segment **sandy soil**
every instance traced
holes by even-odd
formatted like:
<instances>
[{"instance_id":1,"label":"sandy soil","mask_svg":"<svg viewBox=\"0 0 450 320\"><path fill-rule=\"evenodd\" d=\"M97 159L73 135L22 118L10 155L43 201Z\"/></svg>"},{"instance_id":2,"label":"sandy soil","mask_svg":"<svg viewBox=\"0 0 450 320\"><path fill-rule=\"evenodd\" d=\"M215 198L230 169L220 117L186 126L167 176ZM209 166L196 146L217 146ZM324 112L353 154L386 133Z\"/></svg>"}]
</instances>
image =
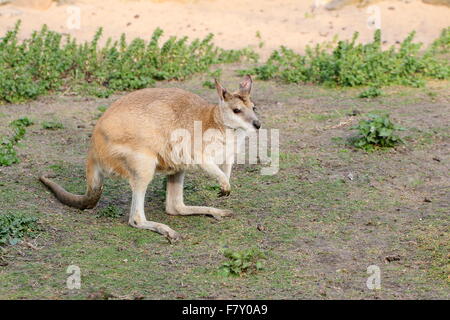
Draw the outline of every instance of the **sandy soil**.
<instances>
[{"instance_id":1,"label":"sandy soil","mask_svg":"<svg viewBox=\"0 0 450 320\"><path fill-rule=\"evenodd\" d=\"M254 46L265 57L274 49L283 44L301 52L308 45L330 40L337 34L342 38L349 38L356 31L360 32L363 42L372 38L373 30L368 24L370 17L379 14L385 45L391 45L401 40L412 30L417 30L417 40L428 43L438 36L441 29L449 25L450 8L425 4L419 1L383 1L375 4L374 12L368 8L346 7L338 11L326 11L321 3L326 3L326 0L278 0L260 0L256 1L242 0L157 1L143 0L139 1L113 0L64 0L52 5L48 10L42 11L10 5L0 5L0 34L11 28L18 19L22 20L22 37L25 37L45 23L57 31L70 34L81 40L91 39L97 28L103 26L107 37L118 38L124 31L129 38L138 37L149 38L153 30L158 26L164 29L166 36L173 35L195 37L203 37L212 32L216 35L216 43L225 48L239 48L249 45ZM80 9L80 29L70 29L68 23L74 15L73 5ZM258 30L265 45L261 49L257 48L261 40L256 37Z\"/></svg>"}]
</instances>

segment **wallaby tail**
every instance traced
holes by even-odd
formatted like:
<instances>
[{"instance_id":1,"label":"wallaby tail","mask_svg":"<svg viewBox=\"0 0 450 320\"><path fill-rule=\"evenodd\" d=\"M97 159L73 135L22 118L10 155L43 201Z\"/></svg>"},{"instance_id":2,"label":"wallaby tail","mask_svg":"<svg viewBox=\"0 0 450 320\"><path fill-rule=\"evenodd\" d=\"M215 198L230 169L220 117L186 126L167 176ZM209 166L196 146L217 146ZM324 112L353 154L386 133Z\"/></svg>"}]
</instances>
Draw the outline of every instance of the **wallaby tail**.
<instances>
[{"instance_id":1,"label":"wallaby tail","mask_svg":"<svg viewBox=\"0 0 450 320\"><path fill-rule=\"evenodd\" d=\"M95 207L101 196L103 188L103 176L100 171L96 166L90 158L87 164L86 174L87 180L87 189L85 195L76 195L69 192L56 183L50 180L47 176L43 175L39 176L39 180L51 190L54 194L57 199L62 203L66 205L80 209L90 209Z\"/></svg>"}]
</instances>

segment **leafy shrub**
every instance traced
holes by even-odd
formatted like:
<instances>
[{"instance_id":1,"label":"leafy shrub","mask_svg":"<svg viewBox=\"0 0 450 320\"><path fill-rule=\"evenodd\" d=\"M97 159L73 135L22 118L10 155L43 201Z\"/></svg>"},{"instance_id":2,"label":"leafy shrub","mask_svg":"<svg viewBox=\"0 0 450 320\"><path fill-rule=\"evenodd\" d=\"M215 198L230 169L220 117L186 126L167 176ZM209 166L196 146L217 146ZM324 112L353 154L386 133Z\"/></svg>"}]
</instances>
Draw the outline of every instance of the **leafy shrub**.
<instances>
[{"instance_id":1,"label":"leafy shrub","mask_svg":"<svg viewBox=\"0 0 450 320\"><path fill-rule=\"evenodd\" d=\"M64 127L64 126L61 122L53 121L44 121L42 124L42 128L48 130L54 130L63 129Z\"/></svg>"},{"instance_id":2,"label":"leafy shrub","mask_svg":"<svg viewBox=\"0 0 450 320\"><path fill-rule=\"evenodd\" d=\"M233 251L229 249L224 249L223 254L228 260L221 265L219 269L219 273L225 276L240 276L247 273L254 273L262 269L263 267L262 259L266 258L264 254L259 250L254 248L241 251Z\"/></svg>"},{"instance_id":3,"label":"leafy shrub","mask_svg":"<svg viewBox=\"0 0 450 320\"><path fill-rule=\"evenodd\" d=\"M117 41L108 40L102 48L98 43L102 35L102 29L98 30L92 41L79 44L69 36L65 37L59 33L51 31L44 25L41 30L32 34L30 38L23 41L18 40L20 20L13 30L7 32L0 42L0 101L16 103L35 98L50 91L65 88L86 92L97 96L106 97L115 91L135 90L153 85L157 80L177 79L181 80L195 73L207 71L212 64L235 62L244 58L256 60L257 56L251 49L235 50L225 50L217 47L212 43L213 35L209 35L202 40L196 39L189 43L187 37L180 38L170 37L163 45L158 44L163 32L160 28L155 30L149 42L136 38L128 44L124 35Z\"/></svg>"},{"instance_id":4,"label":"leafy shrub","mask_svg":"<svg viewBox=\"0 0 450 320\"><path fill-rule=\"evenodd\" d=\"M352 130L358 130L359 136L351 140L352 144L357 147L365 150L370 151L376 148L385 148L392 147L403 141L401 138L395 134L395 130L405 130L405 129L392 123L388 115L369 114L369 120L361 120L358 125L351 127Z\"/></svg>"},{"instance_id":5,"label":"leafy shrub","mask_svg":"<svg viewBox=\"0 0 450 320\"><path fill-rule=\"evenodd\" d=\"M99 217L113 218L117 218L123 216L123 210L118 207L114 205L108 205L108 206L99 210L98 211L96 216Z\"/></svg>"},{"instance_id":6,"label":"leafy shrub","mask_svg":"<svg viewBox=\"0 0 450 320\"><path fill-rule=\"evenodd\" d=\"M0 166L9 166L15 163L18 163L19 161L15 147L19 141L23 138L26 132L25 128L33 124L31 120L25 117L12 121L10 124L13 130L13 135L10 137L1 137L0 144Z\"/></svg>"},{"instance_id":7,"label":"leafy shrub","mask_svg":"<svg viewBox=\"0 0 450 320\"><path fill-rule=\"evenodd\" d=\"M432 50L434 54L444 53L449 53L450 49L450 27L443 29L439 38L434 41L431 46L430 50Z\"/></svg>"},{"instance_id":8,"label":"leafy shrub","mask_svg":"<svg viewBox=\"0 0 450 320\"><path fill-rule=\"evenodd\" d=\"M381 33L379 29L375 32L373 42L365 44L357 44L358 33L355 33L352 40L339 41L334 49L330 53L326 45L318 45L314 48L308 47L305 55L297 54L292 50L282 46L279 50L274 51L265 64L248 70L239 70L240 74L253 74L264 80L277 78L289 83L309 82L334 86L358 86L367 85L375 87L394 84L407 85L416 87L423 85L426 78L445 79L450 79L450 65L447 59L440 59L436 56L438 52L449 52L450 38L450 27L442 32L441 37L434 42L424 53L420 52L422 44L413 42L415 33L411 32L408 36L400 45L399 50L392 47L386 51L381 49Z\"/></svg>"},{"instance_id":9,"label":"leafy shrub","mask_svg":"<svg viewBox=\"0 0 450 320\"><path fill-rule=\"evenodd\" d=\"M370 87L360 93L359 96L361 98L371 98L376 97L382 95L382 92L380 88L376 87Z\"/></svg>"},{"instance_id":10,"label":"leafy shrub","mask_svg":"<svg viewBox=\"0 0 450 320\"><path fill-rule=\"evenodd\" d=\"M37 223L38 219L34 217L29 217L24 215L18 214L0 214L0 245L10 244L13 245L19 242L23 238L27 236L33 236L40 230Z\"/></svg>"}]
</instances>

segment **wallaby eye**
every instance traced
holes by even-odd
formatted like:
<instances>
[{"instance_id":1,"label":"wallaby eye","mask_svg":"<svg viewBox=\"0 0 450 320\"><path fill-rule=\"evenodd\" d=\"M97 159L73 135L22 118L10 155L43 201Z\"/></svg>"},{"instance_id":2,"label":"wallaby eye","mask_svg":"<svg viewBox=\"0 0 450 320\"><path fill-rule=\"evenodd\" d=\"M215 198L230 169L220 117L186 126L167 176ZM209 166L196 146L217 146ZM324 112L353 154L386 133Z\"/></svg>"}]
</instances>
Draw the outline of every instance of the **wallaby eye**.
<instances>
[{"instance_id":1,"label":"wallaby eye","mask_svg":"<svg viewBox=\"0 0 450 320\"><path fill-rule=\"evenodd\" d=\"M236 114L241 112L241 110L239 109L234 109L233 112L236 113Z\"/></svg>"}]
</instances>

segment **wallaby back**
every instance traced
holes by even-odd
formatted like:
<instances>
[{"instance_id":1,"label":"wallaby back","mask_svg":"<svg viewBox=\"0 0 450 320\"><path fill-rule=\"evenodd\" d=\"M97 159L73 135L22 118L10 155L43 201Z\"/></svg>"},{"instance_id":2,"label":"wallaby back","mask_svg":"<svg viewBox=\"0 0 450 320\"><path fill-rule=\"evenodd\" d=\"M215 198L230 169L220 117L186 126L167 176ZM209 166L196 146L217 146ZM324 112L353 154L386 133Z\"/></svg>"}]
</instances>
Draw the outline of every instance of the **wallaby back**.
<instances>
[{"instance_id":1,"label":"wallaby back","mask_svg":"<svg viewBox=\"0 0 450 320\"><path fill-rule=\"evenodd\" d=\"M85 195L75 195L68 192L45 176L39 178L56 196L63 204L82 209L91 208L95 206L101 196L103 176L112 173L127 179L139 175L135 165L141 155L156 158L157 170L169 173L179 171L182 166L171 159L172 147L170 143L171 133L176 129L183 128L193 135L194 121L201 121L203 131L211 128L223 131L224 127L221 121L220 108L208 102L197 95L181 89L171 88L164 89L150 88L136 91L125 96L113 103L97 122L91 140L91 144L88 157L86 174L87 178L87 190Z\"/></svg>"}]
</instances>

